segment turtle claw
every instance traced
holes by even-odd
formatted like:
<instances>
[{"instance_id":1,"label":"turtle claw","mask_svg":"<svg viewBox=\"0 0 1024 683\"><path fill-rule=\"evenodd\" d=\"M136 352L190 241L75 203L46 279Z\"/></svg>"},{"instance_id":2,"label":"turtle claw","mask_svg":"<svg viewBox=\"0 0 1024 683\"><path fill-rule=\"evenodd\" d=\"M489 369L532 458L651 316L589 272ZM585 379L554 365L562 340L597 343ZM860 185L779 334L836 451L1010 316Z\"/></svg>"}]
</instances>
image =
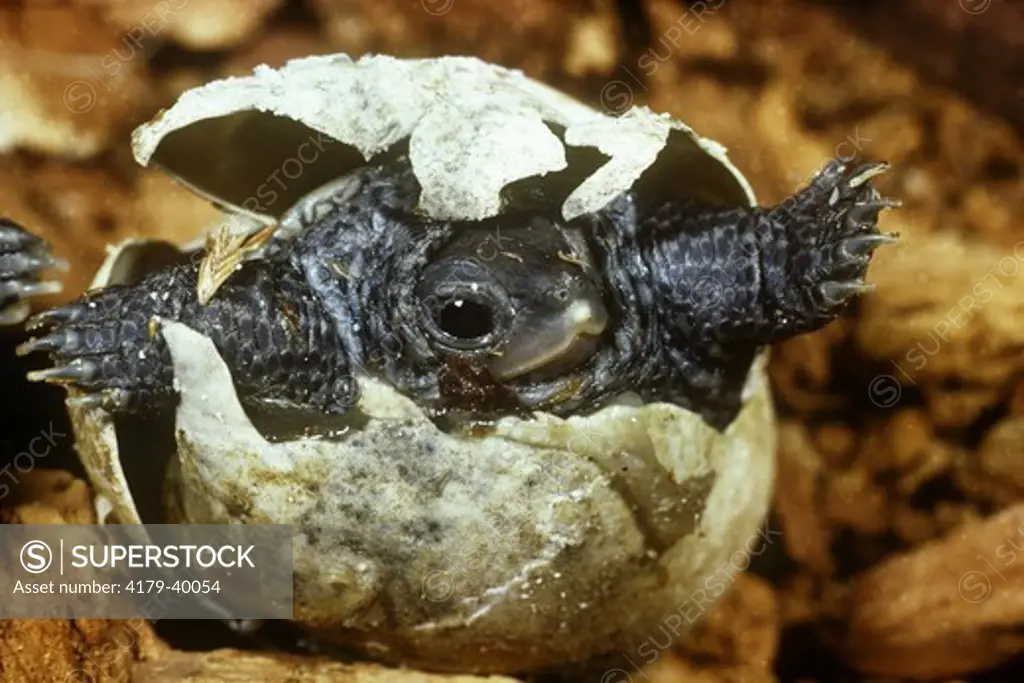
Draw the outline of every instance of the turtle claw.
<instances>
[{"instance_id":1,"label":"turtle claw","mask_svg":"<svg viewBox=\"0 0 1024 683\"><path fill-rule=\"evenodd\" d=\"M68 345L69 337L68 333L63 331L59 331L42 337L34 338L16 347L15 351L18 356L25 356L38 351L49 352L53 352L61 350Z\"/></svg>"},{"instance_id":2,"label":"turtle claw","mask_svg":"<svg viewBox=\"0 0 1024 683\"><path fill-rule=\"evenodd\" d=\"M825 305L830 308L841 305L854 296L868 292L874 291L875 287L874 283L826 281L820 285L819 290Z\"/></svg>"},{"instance_id":3,"label":"turtle claw","mask_svg":"<svg viewBox=\"0 0 1024 683\"><path fill-rule=\"evenodd\" d=\"M60 293L62 290L62 283L55 281L31 282L24 282L8 281L0 285L0 296L4 296L22 299L26 299L35 296Z\"/></svg>"},{"instance_id":4,"label":"turtle claw","mask_svg":"<svg viewBox=\"0 0 1024 683\"><path fill-rule=\"evenodd\" d=\"M83 315L85 307L79 303L75 303L60 307L45 310L38 313L29 318L26 322L26 329L32 331L44 328L66 324L74 321Z\"/></svg>"},{"instance_id":5,"label":"turtle claw","mask_svg":"<svg viewBox=\"0 0 1024 683\"><path fill-rule=\"evenodd\" d=\"M24 356L40 351L68 355L82 348L83 336L79 331L72 329L60 329L44 336L33 338L19 345L15 350L17 355Z\"/></svg>"},{"instance_id":6,"label":"turtle claw","mask_svg":"<svg viewBox=\"0 0 1024 683\"><path fill-rule=\"evenodd\" d=\"M15 324L24 319L28 312L27 300L36 296L58 293L63 289L58 281L42 281L41 272L52 269L68 270L68 261L55 258L50 254L44 241L10 220L0 218L0 324Z\"/></svg>"},{"instance_id":7,"label":"turtle claw","mask_svg":"<svg viewBox=\"0 0 1024 683\"><path fill-rule=\"evenodd\" d=\"M858 203L847 211L845 222L848 229L855 230L860 227L872 225L877 222L880 212L885 209L898 208L903 205L900 201L881 197L874 198Z\"/></svg>"},{"instance_id":8,"label":"turtle claw","mask_svg":"<svg viewBox=\"0 0 1024 683\"><path fill-rule=\"evenodd\" d=\"M35 382L44 382L62 384L72 383L85 387L94 381L98 374L99 366L93 361L86 359L78 358L65 365L48 368L27 373L27 380Z\"/></svg>"},{"instance_id":9,"label":"turtle claw","mask_svg":"<svg viewBox=\"0 0 1024 683\"><path fill-rule=\"evenodd\" d=\"M841 243L840 248L841 255L848 260L852 260L869 256L875 251L878 247L898 242L898 236L892 233L859 235L848 239Z\"/></svg>"},{"instance_id":10,"label":"turtle claw","mask_svg":"<svg viewBox=\"0 0 1024 683\"><path fill-rule=\"evenodd\" d=\"M887 172L890 168L889 164L884 162L876 162L862 165L849 176L846 183L849 188L854 189L858 188L872 178Z\"/></svg>"}]
</instances>

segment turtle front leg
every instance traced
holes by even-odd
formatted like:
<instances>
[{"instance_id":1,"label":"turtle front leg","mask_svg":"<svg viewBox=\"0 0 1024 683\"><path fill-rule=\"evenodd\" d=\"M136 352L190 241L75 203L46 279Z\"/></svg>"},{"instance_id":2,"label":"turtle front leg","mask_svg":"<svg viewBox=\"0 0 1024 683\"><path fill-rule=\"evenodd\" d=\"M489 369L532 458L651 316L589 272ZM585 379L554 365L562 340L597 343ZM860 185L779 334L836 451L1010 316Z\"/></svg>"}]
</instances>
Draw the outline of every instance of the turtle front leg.
<instances>
[{"instance_id":1,"label":"turtle front leg","mask_svg":"<svg viewBox=\"0 0 1024 683\"><path fill-rule=\"evenodd\" d=\"M874 249L897 239L894 235L880 234L876 226L880 210L899 204L881 197L868 181L888 168L883 164L867 164L850 171L835 162L816 175L809 185L776 207L748 209L677 203L665 205L637 223L633 262L641 264L646 275L639 277L647 285L668 368L666 386L657 390L701 413L711 425L723 429L739 411L743 384L757 348L821 328L839 316L854 296L871 288L863 282Z\"/></svg>"},{"instance_id":2,"label":"turtle front leg","mask_svg":"<svg viewBox=\"0 0 1024 683\"><path fill-rule=\"evenodd\" d=\"M762 275L762 309L759 316L764 322L756 326L755 338L762 344L772 343L821 328L841 315L855 296L872 290L873 286L864 282L871 257L878 247L897 242L898 234L878 232L877 223L881 210L901 206L898 201L882 197L869 183L870 179L888 170L888 165L881 163L864 164L847 173L844 164L833 162L816 175L810 185L772 209L760 212L757 222L758 266Z\"/></svg>"},{"instance_id":3,"label":"turtle front leg","mask_svg":"<svg viewBox=\"0 0 1024 683\"><path fill-rule=\"evenodd\" d=\"M54 281L42 281L41 272L55 268L67 270L67 262L52 257L44 241L8 219L0 218L0 325L13 325L21 322L28 314L27 299L34 296L61 292L61 283Z\"/></svg>"},{"instance_id":4,"label":"turtle front leg","mask_svg":"<svg viewBox=\"0 0 1024 683\"><path fill-rule=\"evenodd\" d=\"M842 164L833 163L820 172L807 187L775 207L750 210L671 205L662 209L637 230L644 259L652 275L656 306L663 312L661 323L692 347L726 352L730 349L763 346L821 328L839 316L854 296L872 288L863 282L874 249L897 240L895 235L879 233L877 226L879 211L899 204L883 198L867 181L888 169L884 164L865 164L848 173Z\"/></svg>"},{"instance_id":5,"label":"turtle front leg","mask_svg":"<svg viewBox=\"0 0 1024 683\"><path fill-rule=\"evenodd\" d=\"M240 398L247 403L273 402L330 412L343 412L355 402L355 383L348 371L347 358L333 326L315 299L303 294L301 276L285 265L253 261L234 274L205 306L197 301L196 266L170 268L154 273L132 286L111 286L86 295L68 305L38 314L27 322L30 329L47 329L47 333L20 346L19 354L48 351L55 366L30 374L30 379L69 385L77 400L118 413L152 413L171 409L176 401L171 355L160 333L160 320L174 319L211 338L231 372Z\"/></svg>"}]
</instances>

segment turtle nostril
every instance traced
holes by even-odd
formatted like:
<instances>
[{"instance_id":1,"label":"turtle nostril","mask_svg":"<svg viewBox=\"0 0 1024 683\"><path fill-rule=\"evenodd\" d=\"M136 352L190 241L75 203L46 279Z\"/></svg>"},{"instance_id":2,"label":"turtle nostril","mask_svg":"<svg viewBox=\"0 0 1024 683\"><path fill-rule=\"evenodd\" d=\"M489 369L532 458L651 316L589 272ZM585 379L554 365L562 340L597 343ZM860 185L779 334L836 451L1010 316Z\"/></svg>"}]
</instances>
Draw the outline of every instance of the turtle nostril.
<instances>
[{"instance_id":1,"label":"turtle nostril","mask_svg":"<svg viewBox=\"0 0 1024 683\"><path fill-rule=\"evenodd\" d=\"M451 336L461 340L469 340L476 339L489 335L494 329L493 311L490 307L483 303L469 299L454 299L445 305L440 311L437 318L437 324L442 331Z\"/></svg>"}]
</instances>

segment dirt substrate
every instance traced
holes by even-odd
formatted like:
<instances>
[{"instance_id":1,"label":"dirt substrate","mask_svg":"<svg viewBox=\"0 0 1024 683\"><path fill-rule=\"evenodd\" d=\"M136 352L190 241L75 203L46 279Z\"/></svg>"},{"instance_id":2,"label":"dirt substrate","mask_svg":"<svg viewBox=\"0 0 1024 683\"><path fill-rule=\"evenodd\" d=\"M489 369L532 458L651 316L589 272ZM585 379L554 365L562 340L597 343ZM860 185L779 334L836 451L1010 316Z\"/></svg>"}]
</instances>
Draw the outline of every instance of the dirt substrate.
<instances>
[{"instance_id":1,"label":"dirt substrate","mask_svg":"<svg viewBox=\"0 0 1024 683\"><path fill-rule=\"evenodd\" d=\"M881 229L902 234L901 245L879 251L869 274L878 287L844 321L776 348L770 368L782 422L777 489L770 528L782 533L683 646L661 647L643 670L609 672L601 682L1020 681L1024 675L1024 454L1024 247L1020 72L1018 35L997 27L1024 26L1022 6L996 0L961 0L936 14L914 1L881 22L878 11L783 0L769 2L648 0L642 8L609 0L310 0L304 4L282 0L77 0L0 7L0 212L41 231L73 265L61 301L83 289L102 258L104 245L135 233L184 242L216 215L212 209L155 171L139 171L127 151L130 131L187 88L213 77L312 53L379 51L408 57L468 52L525 71L613 112L638 103L669 112L726 146L765 204L782 199L831 158L889 161L894 167L878 186L905 206L884 215ZM230 639L192 637L170 624L94 621L0 621L0 678L5 681L299 681L403 679L413 674L229 649ZM11 523L89 521L88 493L66 438L58 440L43 465L3 493L0 516ZM4 394L20 397L0 436L2 467L42 428L68 433L58 391L24 384L26 364L13 358L14 333L2 345ZM993 62L982 78L967 63L981 53ZM977 45L987 35L1003 51ZM902 36L914 34L912 59Z\"/></svg>"}]
</instances>

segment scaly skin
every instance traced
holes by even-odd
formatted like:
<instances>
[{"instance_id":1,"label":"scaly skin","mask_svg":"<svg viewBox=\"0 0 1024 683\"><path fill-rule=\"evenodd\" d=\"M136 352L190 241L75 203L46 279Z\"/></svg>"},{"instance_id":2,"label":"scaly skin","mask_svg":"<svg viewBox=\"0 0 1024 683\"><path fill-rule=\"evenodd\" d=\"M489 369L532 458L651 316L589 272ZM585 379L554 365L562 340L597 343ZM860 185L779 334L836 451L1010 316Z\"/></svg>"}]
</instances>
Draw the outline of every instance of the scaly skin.
<instances>
[{"instance_id":1,"label":"scaly skin","mask_svg":"<svg viewBox=\"0 0 1024 683\"><path fill-rule=\"evenodd\" d=\"M128 412L171 408L176 398L169 352L159 334L159 318L182 321L211 338L231 370L240 393L251 401L280 400L329 412L342 412L355 402L355 388L342 361L346 358L334 329L314 298L303 294L304 278L284 263L247 262L206 306L198 304L196 292L197 265L175 267L155 272L132 286L110 286L68 305L41 314L30 321L30 328L45 323L57 325L56 330L27 344L33 350L46 350L65 361L61 366L33 373L35 378L70 382L105 407Z\"/></svg>"},{"instance_id":2,"label":"scaly skin","mask_svg":"<svg viewBox=\"0 0 1024 683\"><path fill-rule=\"evenodd\" d=\"M674 203L649 208L633 194L620 198L594 219L594 238L605 257L603 271L617 274L610 286L621 306L629 311L623 319L637 322L619 335L624 348L616 357L639 356L654 346L662 352L637 386L645 400L669 400L699 412L711 425L723 430L739 411L743 384L758 348L821 328L842 314L852 297L871 288L863 282L874 248L895 241L895 237L877 232L878 213L897 203L883 198L865 181L887 169L883 164L868 164L848 173L842 165L830 164L808 186L776 207L720 208ZM650 340L628 352L639 337ZM624 371L620 366L606 371L610 375Z\"/></svg>"},{"instance_id":3,"label":"scaly skin","mask_svg":"<svg viewBox=\"0 0 1024 683\"><path fill-rule=\"evenodd\" d=\"M34 296L59 292L61 288L59 283L42 281L41 276L42 272L51 268L66 268L66 263L51 256L43 240L29 233L11 221L0 218L0 325L15 324L22 321L23 315L20 304Z\"/></svg>"},{"instance_id":4,"label":"scaly skin","mask_svg":"<svg viewBox=\"0 0 1024 683\"><path fill-rule=\"evenodd\" d=\"M21 352L49 351L55 365L37 378L69 383L93 402L113 411L161 411L174 403L169 354L153 316L180 321L210 336L231 370L244 402L282 401L328 413L344 413L355 399L353 377L364 371L381 376L428 408L460 408L478 419L539 408L562 416L592 410L624 391L638 391L647 401L666 400L691 408L717 429L724 429L740 410L742 385L758 348L822 327L840 315L852 297L868 288L862 283L874 248L894 239L877 231L878 211L890 205L866 182L885 165L865 165L851 172L834 163L780 207L747 209L682 202L652 205L631 191L598 212L565 226L555 215L533 217L549 228L529 230L532 219L518 214L474 225L427 221L412 212L419 189L405 159L360 170L357 189L294 239L276 241L262 260L245 263L204 307L195 300L195 271L181 268L157 272L131 287L115 286L35 318L31 325L51 328L50 333L25 345ZM581 292L594 283L610 317L599 348L584 361L553 376L526 375L492 383L501 401L484 400L477 385L463 394L441 378L468 363L478 369L488 356L451 352L425 332L417 281L447 244L481 244L494 237L550 254L575 254L579 274L553 259L514 263L498 260L481 264L490 283L498 275L518 316L541 282L553 282L556 267ZM480 242L464 239L477 229Z\"/></svg>"}]
</instances>

